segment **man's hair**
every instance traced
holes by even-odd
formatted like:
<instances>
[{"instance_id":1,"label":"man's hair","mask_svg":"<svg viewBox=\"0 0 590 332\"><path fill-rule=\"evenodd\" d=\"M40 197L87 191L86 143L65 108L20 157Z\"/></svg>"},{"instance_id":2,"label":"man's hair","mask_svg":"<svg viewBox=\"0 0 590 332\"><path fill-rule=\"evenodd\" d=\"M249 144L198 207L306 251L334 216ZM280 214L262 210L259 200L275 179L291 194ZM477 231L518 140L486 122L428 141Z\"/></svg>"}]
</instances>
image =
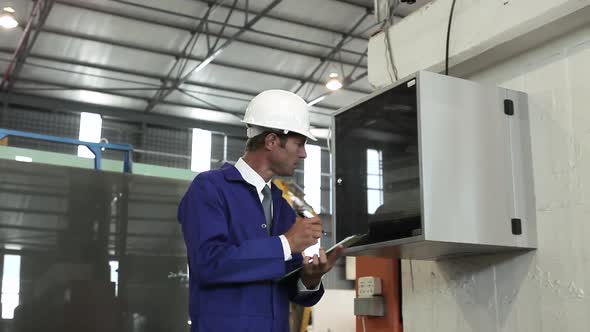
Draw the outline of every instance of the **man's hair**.
<instances>
[{"instance_id":1,"label":"man's hair","mask_svg":"<svg viewBox=\"0 0 590 332\"><path fill-rule=\"evenodd\" d=\"M280 141L280 146L284 148L287 142L288 136L298 135L294 133L285 134L281 132L273 131L269 130L251 138L249 138L246 144L245 151L255 151L263 147L265 143L265 139L268 134L273 134L277 135Z\"/></svg>"}]
</instances>

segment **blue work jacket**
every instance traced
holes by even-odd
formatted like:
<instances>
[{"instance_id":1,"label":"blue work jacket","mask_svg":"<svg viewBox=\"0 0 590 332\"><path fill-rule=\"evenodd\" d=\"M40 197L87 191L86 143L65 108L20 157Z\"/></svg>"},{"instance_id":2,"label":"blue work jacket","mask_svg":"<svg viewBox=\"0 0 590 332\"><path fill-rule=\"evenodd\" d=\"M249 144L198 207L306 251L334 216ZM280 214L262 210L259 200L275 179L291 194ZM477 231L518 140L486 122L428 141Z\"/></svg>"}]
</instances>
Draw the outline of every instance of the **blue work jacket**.
<instances>
[{"instance_id":1,"label":"blue work jacket","mask_svg":"<svg viewBox=\"0 0 590 332\"><path fill-rule=\"evenodd\" d=\"M282 191L272 184L273 215L272 232L268 235L263 209L256 188L244 180L238 170L232 164L226 164L220 169L200 173L194 180L180 203L178 215L186 245L189 262L189 310L192 323L191 332L223 332L228 331L289 332L289 300L305 306L311 306L318 302L324 292L323 288L310 294L299 295L297 291L296 278L281 282L277 280L303 263L300 255L294 255L292 260L285 262L283 249L279 236L287 231L295 221L295 213L282 196Z\"/></svg>"}]
</instances>

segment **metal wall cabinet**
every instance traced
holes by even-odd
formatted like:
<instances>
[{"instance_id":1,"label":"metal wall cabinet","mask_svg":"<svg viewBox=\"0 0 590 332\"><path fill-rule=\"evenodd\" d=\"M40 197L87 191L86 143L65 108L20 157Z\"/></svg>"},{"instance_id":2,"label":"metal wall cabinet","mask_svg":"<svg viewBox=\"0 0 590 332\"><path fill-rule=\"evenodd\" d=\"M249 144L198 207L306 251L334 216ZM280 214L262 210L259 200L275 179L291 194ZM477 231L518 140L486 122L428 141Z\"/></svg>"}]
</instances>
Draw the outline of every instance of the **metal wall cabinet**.
<instances>
[{"instance_id":1,"label":"metal wall cabinet","mask_svg":"<svg viewBox=\"0 0 590 332\"><path fill-rule=\"evenodd\" d=\"M470 81L428 72L419 73L381 90L338 112L333 119L333 158L335 222L337 241L352 234L367 233L367 237L346 251L346 255L367 255L422 259L439 259L453 256L535 248L537 243L527 94L507 89L483 85Z\"/></svg>"}]
</instances>

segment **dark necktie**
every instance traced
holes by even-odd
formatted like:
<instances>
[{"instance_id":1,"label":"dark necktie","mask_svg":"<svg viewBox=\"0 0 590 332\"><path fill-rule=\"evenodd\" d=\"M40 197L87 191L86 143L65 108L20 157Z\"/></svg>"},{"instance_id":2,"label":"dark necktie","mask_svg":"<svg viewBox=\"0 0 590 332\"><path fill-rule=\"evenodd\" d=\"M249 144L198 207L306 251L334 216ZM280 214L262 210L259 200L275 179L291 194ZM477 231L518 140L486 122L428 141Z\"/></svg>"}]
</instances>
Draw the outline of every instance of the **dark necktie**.
<instances>
[{"instance_id":1,"label":"dark necktie","mask_svg":"<svg viewBox=\"0 0 590 332\"><path fill-rule=\"evenodd\" d=\"M263 197L262 204L265 217L266 221L267 229L269 233L270 234L272 223L272 216L271 212L272 202L271 191L270 189L266 184L262 190Z\"/></svg>"}]
</instances>

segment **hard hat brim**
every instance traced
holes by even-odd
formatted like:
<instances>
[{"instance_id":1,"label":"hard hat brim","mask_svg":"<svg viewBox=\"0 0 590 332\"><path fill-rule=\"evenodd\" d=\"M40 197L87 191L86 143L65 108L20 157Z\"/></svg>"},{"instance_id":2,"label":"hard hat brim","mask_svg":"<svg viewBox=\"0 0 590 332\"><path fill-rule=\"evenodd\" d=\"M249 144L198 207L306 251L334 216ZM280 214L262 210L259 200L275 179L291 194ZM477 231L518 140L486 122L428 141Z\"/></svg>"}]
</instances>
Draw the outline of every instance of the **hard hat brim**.
<instances>
[{"instance_id":1,"label":"hard hat brim","mask_svg":"<svg viewBox=\"0 0 590 332\"><path fill-rule=\"evenodd\" d=\"M269 128L273 130L279 131L283 131L284 130L289 132L293 132L305 136L313 141L317 141L317 138L309 131L294 130L290 128ZM268 128L266 127L256 123L250 121L240 120L240 122L253 126Z\"/></svg>"}]
</instances>

